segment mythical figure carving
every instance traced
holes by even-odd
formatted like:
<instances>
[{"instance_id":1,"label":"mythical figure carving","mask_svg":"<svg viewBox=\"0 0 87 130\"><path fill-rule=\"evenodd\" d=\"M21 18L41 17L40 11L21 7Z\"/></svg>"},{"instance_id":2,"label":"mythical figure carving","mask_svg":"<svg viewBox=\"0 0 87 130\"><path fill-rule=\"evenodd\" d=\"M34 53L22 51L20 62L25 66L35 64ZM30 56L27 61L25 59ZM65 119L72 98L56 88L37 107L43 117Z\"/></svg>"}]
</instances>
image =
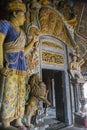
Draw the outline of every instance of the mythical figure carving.
<instances>
[{"instance_id":1,"label":"mythical figure carving","mask_svg":"<svg viewBox=\"0 0 87 130\"><path fill-rule=\"evenodd\" d=\"M48 34L52 36L54 36L58 38L64 42L66 44L72 49L74 49L73 45L72 45L69 37L68 36L67 31L66 27L67 28L65 25L63 20L62 17L59 12L55 11L53 8L49 7L42 7L39 12L38 19L39 19L40 27L41 34Z\"/></svg>"},{"instance_id":2,"label":"mythical figure carving","mask_svg":"<svg viewBox=\"0 0 87 130\"><path fill-rule=\"evenodd\" d=\"M45 83L41 80L38 73L31 75L29 79L30 91L29 95L29 99L27 103L26 110L26 125L30 127L33 127L33 124L31 124L31 118L34 114L35 115L36 112L39 108L40 110L40 107L39 102L42 101L47 104L48 107L50 104L50 103L47 99L47 93L49 92L47 92Z\"/></svg>"},{"instance_id":3,"label":"mythical figure carving","mask_svg":"<svg viewBox=\"0 0 87 130\"><path fill-rule=\"evenodd\" d=\"M31 119L34 115L35 117L36 112L40 109L39 102L38 98L34 96L31 96L29 99L28 103L27 101L25 116L26 114L26 126L29 126L31 128L35 126L31 123Z\"/></svg>"},{"instance_id":4,"label":"mythical figure carving","mask_svg":"<svg viewBox=\"0 0 87 130\"><path fill-rule=\"evenodd\" d=\"M41 32L39 28L35 26L31 26L29 29L28 37L30 41L34 36L34 35L38 35L36 36L40 35Z\"/></svg>"},{"instance_id":5,"label":"mythical figure carving","mask_svg":"<svg viewBox=\"0 0 87 130\"><path fill-rule=\"evenodd\" d=\"M26 64L27 62L27 69L28 75L32 75L30 74L34 73L34 69L36 73L37 72L38 72L39 56L39 42L36 42L33 47L31 51L30 51L26 57L26 62L27 60ZM31 42L34 37L36 36L34 35L38 36L40 34L40 30L35 26L33 26L27 31L29 31L28 36L28 41Z\"/></svg>"},{"instance_id":6,"label":"mythical figure carving","mask_svg":"<svg viewBox=\"0 0 87 130\"><path fill-rule=\"evenodd\" d=\"M60 34L62 31L64 26L61 16L58 15L57 12L55 12L52 8L48 8L44 7L40 9L39 16L39 20L41 28L41 30L42 32L51 34L60 35ZM57 28L58 26L58 30Z\"/></svg>"},{"instance_id":7,"label":"mythical figure carving","mask_svg":"<svg viewBox=\"0 0 87 130\"><path fill-rule=\"evenodd\" d=\"M39 10L41 7L41 6L38 1L37 3L37 0L33 0L31 1L30 10L30 20L32 24L37 25L37 19Z\"/></svg>"}]
</instances>

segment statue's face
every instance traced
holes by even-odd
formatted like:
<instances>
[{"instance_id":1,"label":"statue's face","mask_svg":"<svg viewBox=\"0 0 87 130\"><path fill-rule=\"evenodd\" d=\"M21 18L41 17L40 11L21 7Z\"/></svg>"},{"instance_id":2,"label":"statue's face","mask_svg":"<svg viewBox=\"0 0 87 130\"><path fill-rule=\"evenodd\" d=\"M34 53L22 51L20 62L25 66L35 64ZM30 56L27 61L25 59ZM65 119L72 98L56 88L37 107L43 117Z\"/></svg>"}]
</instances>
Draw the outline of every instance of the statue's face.
<instances>
[{"instance_id":1,"label":"statue's face","mask_svg":"<svg viewBox=\"0 0 87 130\"><path fill-rule=\"evenodd\" d=\"M19 26L22 26L24 24L25 20L25 13L20 11L20 12L17 13L16 18L19 24Z\"/></svg>"},{"instance_id":2,"label":"statue's face","mask_svg":"<svg viewBox=\"0 0 87 130\"><path fill-rule=\"evenodd\" d=\"M77 58L78 57L74 56L74 61L77 61Z\"/></svg>"}]
</instances>

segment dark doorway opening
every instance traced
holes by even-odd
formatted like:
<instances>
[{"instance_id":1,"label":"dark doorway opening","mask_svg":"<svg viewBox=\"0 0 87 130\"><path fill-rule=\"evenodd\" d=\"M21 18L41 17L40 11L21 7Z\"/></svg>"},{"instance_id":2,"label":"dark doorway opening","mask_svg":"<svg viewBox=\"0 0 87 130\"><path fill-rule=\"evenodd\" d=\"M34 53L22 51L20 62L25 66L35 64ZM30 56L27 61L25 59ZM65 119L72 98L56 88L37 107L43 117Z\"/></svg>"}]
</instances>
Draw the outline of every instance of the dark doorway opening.
<instances>
[{"instance_id":1,"label":"dark doorway opening","mask_svg":"<svg viewBox=\"0 0 87 130\"><path fill-rule=\"evenodd\" d=\"M49 91L48 95L48 99L51 103L51 106L49 110L51 109L52 111L52 109L55 110L55 114L54 112L55 117L57 120L62 122L65 123L65 107L64 109L65 104L65 100L64 87L65 89L64 84L65 86L64 81L64 71L53 70L43 69L42 70L42 79L45 83L47 87L48 92Z\"/></svg>"}]
</instances>

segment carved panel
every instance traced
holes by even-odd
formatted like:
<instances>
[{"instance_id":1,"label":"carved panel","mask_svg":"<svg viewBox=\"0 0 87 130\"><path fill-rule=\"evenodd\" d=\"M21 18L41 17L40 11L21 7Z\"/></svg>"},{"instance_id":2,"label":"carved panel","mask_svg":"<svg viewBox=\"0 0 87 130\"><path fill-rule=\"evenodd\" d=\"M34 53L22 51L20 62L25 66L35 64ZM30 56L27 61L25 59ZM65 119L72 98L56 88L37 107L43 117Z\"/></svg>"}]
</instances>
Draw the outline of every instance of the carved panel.
<instances>
[{"instance_id":1,"label":"carved panel","mask_svg":"<svg viewBox=\"0 0 87 130\"><path fill-rule=\"evenodd\" d=\"M63 20L62 17L59 12L58 12L52 8L46 7L42 7L39 12L38 19L40 24L40 28L41 34L46 34L57 37L59 39L69 46L71 49L74 49L69 36L68 37L67 29L66 28Z\"/></svg>"},{"instance_id":2,"label":"carved panel","mask_svg":"<svg viewBox=\"0 0 87 130\"><path fill-rule=\"evenodd\" d=\"M43 43L42 41L42 45L47 46L49 46L56 49L60 50L64 50L65 49L61 46L53 42L44 41Z\"/></svg>"},{"instance_id":3,"label":"carved panel","mask_svg":"<svg viewBox=\"0 0 87 130\"><path fill-rule=\"evenodd\" d=\"M64 65L64 58L63 54L56 53L48 51L42 50L42 62L44 63L51 64L60 65Z\"/></svg>"}]
</instances>

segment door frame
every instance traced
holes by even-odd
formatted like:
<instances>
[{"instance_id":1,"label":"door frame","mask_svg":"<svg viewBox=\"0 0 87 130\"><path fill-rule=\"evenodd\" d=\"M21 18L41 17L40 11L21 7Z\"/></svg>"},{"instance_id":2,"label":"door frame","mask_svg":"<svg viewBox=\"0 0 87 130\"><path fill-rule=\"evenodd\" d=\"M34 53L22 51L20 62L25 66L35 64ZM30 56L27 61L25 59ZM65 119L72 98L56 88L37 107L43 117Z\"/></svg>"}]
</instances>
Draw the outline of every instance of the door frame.
<instances>
[{"instance_id":1,"label":"door frame","mask_svg":"<svg viewBox=\"0 0 87 130\"><path fill-rule=\"evenodd\" d=\"M74 122L72 120L72 116L71 101L70 86L69 81L69 77L67 69L68 71L68 64L67 60L68 61L67 57L68 49L67 51L67 46L62 42L60 40L48 35L44 35L40 37L39 40L40 46L39 50L39 54L40 64L39 62L40 75L42 78L42 69L57 70L64 71L65 75L64 74L65 82L65 93L64 91L66 103L64 107L65 107L65 123L66 125L70 125ZM64 56L64 66L59 65L59 67L57 64L57 66L53 64L43 63L42 60L42 50L51 51L56 53L61 54ZM58 45L63 47L63 50L60 50L54 49L50 47L48 47L42 44L42 42L43 42L45 41L49 41L47 42L51 41L52 43L52 41L56 43Z\"/></svg>"}]
</instances>

